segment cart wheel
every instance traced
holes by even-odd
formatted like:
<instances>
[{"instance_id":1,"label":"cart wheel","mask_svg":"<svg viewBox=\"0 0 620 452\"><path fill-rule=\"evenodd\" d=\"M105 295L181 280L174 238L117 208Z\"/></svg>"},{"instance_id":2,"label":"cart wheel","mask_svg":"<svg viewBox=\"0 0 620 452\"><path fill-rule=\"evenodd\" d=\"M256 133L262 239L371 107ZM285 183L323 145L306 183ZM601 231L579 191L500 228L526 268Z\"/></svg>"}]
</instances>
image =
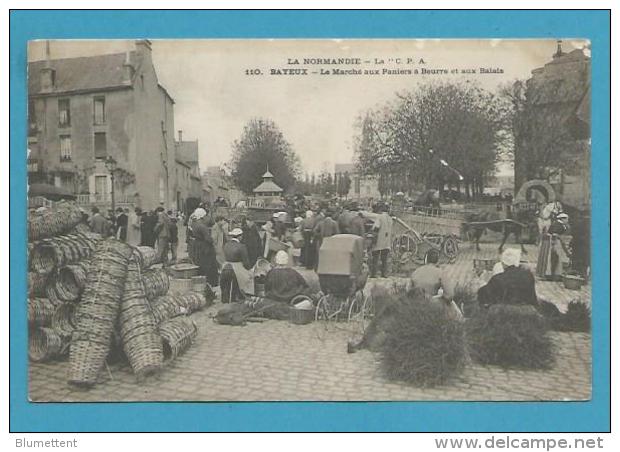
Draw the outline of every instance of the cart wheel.
<instances>
[{"instance_id":1,"label":"cart wheel","mask_svg":"<svg viewBox=\"0 0 620 452\"><path fill-rule=\"evenodd\" d=\"M319 300L315 309L315 323L314 321L317 336L319 340L324 341L331 327L330 323L334 321L330 316L330 304L327 296L322 296Z\"/></svg>"},{"instance_id":2,"label":"cart wheel","mask_svg":"<svg viewBox=\"0 0 620 452\"><path fill-rule=\"evenodd\" d=\"M374 306L372 302L372 297L365 294L361 291L358 291L352 301L349 311L348 323L351 334L351 339L355 341L361 339L374 314Z\"/></svg>"},{"instance_id":3,"label":"cart wheel","mask_svg":"<svg viewBox=\"0 0 620 452\"><path fill-rule=\"evenodd\" d=\"M441 246L443 254L448 258L451 263L455 261L458 254L458 243L456 239L451 236L446 237Z\"/></svg>"}]
</instances>

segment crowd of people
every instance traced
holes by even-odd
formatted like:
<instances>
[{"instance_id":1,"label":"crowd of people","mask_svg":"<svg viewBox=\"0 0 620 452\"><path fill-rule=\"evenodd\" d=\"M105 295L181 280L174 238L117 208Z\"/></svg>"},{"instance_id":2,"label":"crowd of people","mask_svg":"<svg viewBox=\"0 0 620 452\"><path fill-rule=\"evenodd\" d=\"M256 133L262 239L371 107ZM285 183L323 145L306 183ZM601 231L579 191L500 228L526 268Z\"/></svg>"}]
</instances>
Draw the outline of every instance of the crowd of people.
<instances>
[{"instance_id":1,"label":"crowd of people","mask_svg":"<svg viewBox=\"0 0 620 452\"><path fill-rule=\"evenodd\" d=\"M172 210L167 211L161 206L154 210L146 211L136 207L132 212L129 208L118 207L115 211L110 208L105 216L96 205L91 210L90 218L86 215L85 221L90 227L92 231L106 237L112 237L135 246L148 246L156 249L158 253L158 259L166 266L177 261L178 248L178 224L184 221L183 213L179 212L175 215Z\"/></svg>"}]
</instances>

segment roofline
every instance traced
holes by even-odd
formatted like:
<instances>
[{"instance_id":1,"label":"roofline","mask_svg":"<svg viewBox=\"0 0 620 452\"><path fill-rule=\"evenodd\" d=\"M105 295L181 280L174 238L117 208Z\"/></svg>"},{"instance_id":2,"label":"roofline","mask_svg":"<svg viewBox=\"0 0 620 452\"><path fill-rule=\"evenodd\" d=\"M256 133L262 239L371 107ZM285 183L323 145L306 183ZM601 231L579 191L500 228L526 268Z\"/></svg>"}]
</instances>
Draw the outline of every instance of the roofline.
<instances>
[{"instance_id":1,"label":"roofline","mask_svg":"<svg viewBox=\"0 0 620 452\"><path fill-rule=\"evenodd\" d=\"M129 89L133 89L133 85L114 85L95 89L91 88L87 89L72 90L60 91L55 91L47 93L36 93L34 94L28 93L28 97L31 98L56 97L71 95L95 93L124 90Z\"/></svg>"},{"instance_id":2,"label":"roofline","mask_svg":"<svg viewBox=\"0 0 620 452\"><path fill-rule=\"evenodd\" d=\"M174 99L168 92L165 87L158 82L157 84L158 86L170 100L173 104L175 104L175 100Z\"/></svg>"},{"instance_id":3,"label":"roofline","mask_svg":"<svg viewBox=\"0 0 620 452\"><path fill-rule=\"evenodd\" d=\"M181 164L181 165L186 167L187 169L191 169L191 166L185 162L179 159L175 159L175 162Z\"/></svg>"}]
</instances>

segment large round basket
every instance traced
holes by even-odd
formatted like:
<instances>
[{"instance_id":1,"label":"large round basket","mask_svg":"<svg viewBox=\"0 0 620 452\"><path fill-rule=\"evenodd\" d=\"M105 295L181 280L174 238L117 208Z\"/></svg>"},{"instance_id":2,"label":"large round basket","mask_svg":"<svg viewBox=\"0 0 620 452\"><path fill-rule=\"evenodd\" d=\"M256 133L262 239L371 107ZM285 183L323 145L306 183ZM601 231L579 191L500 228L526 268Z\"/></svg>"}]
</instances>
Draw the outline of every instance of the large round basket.
<instances>
[{"instance_id":1,"label":"large round basket","mask_svg":"<svg viewBox=\"0 0 620 452\"><path fill-rule=\"evenodd\" d=\"M28 272L28 292L30 296L37 297L45 297L45 289L50 275L34 272Z\"/></svg>"},{"instance_id":2,"label":"large round basket","mask_svg":"<svg viewBox=\"0 0 620 452\"><path fill-rule=\"evenodd\" d=\"M165 321L158 327L163 341L164 353L164 357L167 361L172 360L187 350L191 345L197 334L197 326L189 317L179 316Z\"/></svg>"},{"instance_id":3,"label":"large round basket","mask_svg":"<svg viewBox=\"0 0 620 452\"><path fill-rule=\"evenodd\" d=\"M55 330L50 328L35 328L30 331L29 336L29 351L28 351L30 360L37 362L45 361L50 359L59 357L65 352L68 341Z\"/></svg>"},{"instance_id":4,"label":"large round basket","mask_svg":"<svg viewBox=\"0 0 620 452\"><path fill-rule=\"evenodd\" d=\"M76 322L75 317L76 305L73 303L63 303L56 308L51 320L51 327L62 336L70 337L75 329Z\"/></svg>"},{"instance_id":5,"label":"large round basket","mask_svg":"<svg viewBox=\"0 0 620 452\"><path fill-rule=\"evenodd\" d=\"M29 241L36 241L45 238L56 236L67 232L74 228L82 219L82 213L79 207L75 203L65 202L59 202L55 204L53 209L47 209L41 213L37 212L33 212L29 213L28 224L28 235Z\"/></svg>"},{"instance_id":6,"label":"large round basket","mask_svg":"<svg viewBox=\"0 0 620 452\"><path fill-rule=\"evenodd\" d=\"M149 303L146 298L142 284L138 260L134 259L129 263L124 293L121 305L120 320L120 332L124 351L137 377L142 378L160 369L163 363L163 352L162 341L157 330L157 324Z\"/></svg>"},{"instance_id":7,"label":"large round basket","mask_svg":"<svg viewBox=\"0 0 620 452\"><path fill-rule=\"evenodd\" d=\"M148 269L154 264L158 262L158 253L154 248L146 246L138 246L136 248L138 252L137 256L140 267L143 271Z\"/></svg>"},{"instance_id":8,"label":"large round basket","mask_svg":"<svg viewBox=\"0 0 620 452\"><path fill-rule=\"evenodd\" d=\"M87 277L88 261L83 261L77 264L68 265L59 269L58 274L55 279L56 293L61 300L71 302L78 300L86 284Z\"/></svg>"},{"instance_id":9,"label":"large round basket","mask_svg":"<svg viewBox=\"0 0 620 452\"><path fill-rule=\"evenodd\" d=\"M57 305L47 298L28 298L28 323L38 326L48 326L51 324L52 318L56 309Z\"/></svg>"},{"instance_id":10,"label":"large round basket","mask_svg":"<svg viewBox=\"0 0 620 452\"><path fill-rule=\"evenodd\" d=\"M87 283L81 301L77 306L76 313L76 329L73 334L70 350L70 363L69 382L78 385L90 385L95 384L109 351L114 329L118 316L126 279L128 263L133 251L129 245L114 239L108 239L98 243L87 273Z\"/></svg>"},{"instance_id":11,"label":"large round basket","mask_svg":"<svg viewBox=\"0 0 620 452\"><path fill-rule=\"evenodd\" d=\"M170 286L170 281L168 275L164 269L152 269L142 273L142 280L146 296L149 300L153 300L159 296L165 295L168 291Z\"/></svg>"}]
</instances>

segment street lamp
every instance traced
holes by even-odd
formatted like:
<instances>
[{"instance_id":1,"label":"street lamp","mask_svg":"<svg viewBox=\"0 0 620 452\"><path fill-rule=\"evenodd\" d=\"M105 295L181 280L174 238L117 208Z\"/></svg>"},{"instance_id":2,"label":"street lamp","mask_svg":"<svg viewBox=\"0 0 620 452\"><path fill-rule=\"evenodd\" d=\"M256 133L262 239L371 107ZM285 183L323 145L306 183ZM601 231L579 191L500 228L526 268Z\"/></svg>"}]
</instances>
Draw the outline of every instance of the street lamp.
<instances>
[{"instance_id":1,"label":"street lamp","mask_svg":"<svg viewBox=\"0 0 620 452\"><path fill-rule=\"evenodd\" d=\"M115 172L117 165L116 161L112 156L108 156L105 161L105 165L110 174L111 178L111 203L112 211L115 212Z\"/></svg>"}]
</instances>

